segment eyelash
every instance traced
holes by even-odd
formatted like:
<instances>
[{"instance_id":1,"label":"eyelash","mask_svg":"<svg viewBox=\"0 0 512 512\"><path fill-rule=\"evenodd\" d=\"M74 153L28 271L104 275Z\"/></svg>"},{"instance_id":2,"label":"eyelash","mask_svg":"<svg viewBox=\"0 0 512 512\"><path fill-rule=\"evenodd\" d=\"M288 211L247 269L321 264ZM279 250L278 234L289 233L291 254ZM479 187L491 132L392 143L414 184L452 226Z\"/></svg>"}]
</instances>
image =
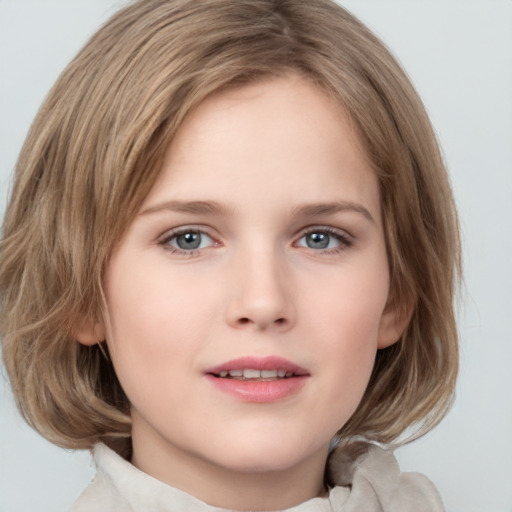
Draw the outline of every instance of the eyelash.
<instances>
[{"instance_id":1,"label":"eyelash","mask_svg":"<svg viewBox=\"0 0 512 512\"><path fill-rule=\"evenodd\" d=\"M158 242L159 245L172 254L176 254L187 257L193 257L201 255L201 249L194 249L190 250L180 249L169 244L171 241L181 235L189 234L193 233L207 236L214 242L213 246L218 245L213 236L210 236L207 231L202 228L191 226L186 226L188 227L178 228L166 234L164 238Z\"/></svg>"},{"instance_id":2,"label":"eyelash","mask_svg":"<svg viewBox=\"0 0 512 512\"><path fill-rule=\"evenodd\" d=\"M314 234L325 234L332 238L335 238L340 244L336 247L327 249L320 249L316 250L311 248L314 252L321 254L332 255L338 254L350 248L353 244L353 240L351 236L342 231L330 227L318 226L313 226L304 229L294 244L295 246L299 241L306 236ZM219 245L212 236L210 236L206 230L192 226L188 226L183 228L179 228L170 232L161 240L157 243L172 254L176 254L188 257L201 256L201 248L188 250L178 248L170 245L171 241L181 235L189 234L193 233L208 236L214 242L212 246Z\"/></svg>"},{"instance_id":3,"label":"eyelash","mask_svg":"<svg viewBox=\"0 0 512 512\"><path fill-rule=\"evenodd\" d=\"M314 251L326 255L333 255L338 254L350 248L353 244L353 238L345 232L331 227L323 226L313 226L304 229L297 240L300 240L306 236L316 233L327 234L329 237L334 238L339 242L339 246L329 249L323 249Z\"/></svg>"}]
</instances>

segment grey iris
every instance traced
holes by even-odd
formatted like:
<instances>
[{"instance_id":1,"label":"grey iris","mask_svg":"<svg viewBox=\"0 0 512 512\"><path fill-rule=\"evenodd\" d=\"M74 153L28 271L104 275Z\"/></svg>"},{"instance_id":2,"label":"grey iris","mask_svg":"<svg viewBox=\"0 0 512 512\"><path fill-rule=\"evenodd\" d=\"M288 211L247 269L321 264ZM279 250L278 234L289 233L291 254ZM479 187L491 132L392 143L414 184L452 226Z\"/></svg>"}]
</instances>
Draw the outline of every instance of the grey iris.
<instances>
[{"instance_id":1,"label":"grey iris","mask_svg":"<svg viewBox=\"0 0 512 512\"><path fill-rule=\"evenodd\" d=\"M176 237L176 242L179 248L186 250L190 250L197 249L201 244L201 234L194 232L189 232L187 233L181 234Z\"/></svg>"},{"instance_id":2,"label":"grey iris","mask_svg":"<svg viewBox=\"0 0 512 512\"><path fill-rule=\"evenodd\" d=\"M311 233L306 236L306 243L308 247L316 249L324 249L328 247L330 239L330 236L327 234L319 232L320 233Z\"/></svg>"}]
</instances>

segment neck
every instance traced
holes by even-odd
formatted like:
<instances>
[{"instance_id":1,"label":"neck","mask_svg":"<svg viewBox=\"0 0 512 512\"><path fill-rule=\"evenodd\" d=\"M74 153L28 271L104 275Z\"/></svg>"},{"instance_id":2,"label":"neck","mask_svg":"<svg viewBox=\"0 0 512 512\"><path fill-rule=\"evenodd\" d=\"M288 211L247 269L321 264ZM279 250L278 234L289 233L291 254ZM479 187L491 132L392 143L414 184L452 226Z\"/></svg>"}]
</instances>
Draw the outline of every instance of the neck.
<instances>
[{"instance_id":1,"label":"neck","mask_svg":"<svg viewBox=\"0 0 512 512\"><path fill-rule=\"evenodd\" d=\"M132 463L139 469L152 476L199 499L212 506L240 511L251 510L269 511L286 509L318 496L325 494L323 479L327 454L327 448L302 459L291 467L276 469L233 468L225 467L191 453L156 442L149 442L146 437L143 444L139 442L138 436L134 434Z\"/></svg>"}]
</instances>

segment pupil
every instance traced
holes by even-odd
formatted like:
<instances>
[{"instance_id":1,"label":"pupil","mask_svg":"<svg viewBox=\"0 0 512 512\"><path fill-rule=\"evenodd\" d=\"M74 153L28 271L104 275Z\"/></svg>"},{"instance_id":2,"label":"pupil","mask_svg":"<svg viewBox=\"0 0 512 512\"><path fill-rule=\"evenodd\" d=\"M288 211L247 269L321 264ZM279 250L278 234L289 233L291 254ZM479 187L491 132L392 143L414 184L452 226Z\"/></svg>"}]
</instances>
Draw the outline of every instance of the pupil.
<instances>
[{"instance_id":1,"label":"pupil","mask_svg":"<svg viewBox=\"0 0 512 512\"><path fill-rule=\"evenodd\" d=\"M328 247L329 243L329 235L322 233L312 233L307 236L307 242L308 247L312 248L323 249Z\"/></svg>"},{"instance_id":2,"label":"pupil","mask_svg":"<svg viewBox=\"0 0 512 512\"><path fill-rule=\"evenodd\" d=\"M196 233L190 232L177 236L176 241L179 248L184 249L196 249L200 246L201 242L201 237L200 233Z\"/></svg>"}]
</instances>

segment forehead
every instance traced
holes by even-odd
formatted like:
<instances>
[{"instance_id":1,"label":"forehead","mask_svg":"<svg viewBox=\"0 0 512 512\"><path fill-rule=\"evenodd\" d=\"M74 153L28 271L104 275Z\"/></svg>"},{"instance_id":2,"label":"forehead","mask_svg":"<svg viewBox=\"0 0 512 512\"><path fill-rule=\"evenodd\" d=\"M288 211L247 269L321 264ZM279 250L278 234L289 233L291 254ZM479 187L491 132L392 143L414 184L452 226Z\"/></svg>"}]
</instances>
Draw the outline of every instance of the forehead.
<instances>
[{"instance_id":1,"label":"forehead","mask_svg":"<svg viewBox=\"0 0 512 512\"><path fill-rule=\"evenodd\" d=\"M344 199L372 204L373 213L378 218L378 188L374 174L357 138L350 119L340 105L314 84L295 75L269 79L236 89L219 92L209 97L188 115L168 148L161 173L143 206L171 199L210 199L231 202L245 195L248 199L258 194L273 198L278 197L314 202Z\"/></svg>"},{"instance_id":2,"label":"forehead","mask_svg":"<svg viewBox=\"0 0 512 512\"><path fill-rule=\"evenodd\" d=\"M232 134L231 143L234 151L248 141L243 136L250 137L250 144L257 150L260 143L268 146L269 139L273 138L276 145L285 143L284 135L289 134L291 138L299 135L298 130L302 131L301 135L308 138L313 142L317 139L331 140L328 135L334 131L341 135L337 141L337 145L342 144L344 149L351 145L357 152L359 157L365 157L353 128L350 118L340 104L331 97L321 87L294 73L281 77L270 77L242 87L220 91L209 96L197 107L189 113L175 137L167 154L173 159L184 158L190 148L187 144L195 144L199 141L212 140L212 136L223 137L226 131L221 131L231 126L237 120L237 128L247 128L242 131L234 129ZM273 137L268 137L269 130Z\"/></svg>"}]
</instances>

